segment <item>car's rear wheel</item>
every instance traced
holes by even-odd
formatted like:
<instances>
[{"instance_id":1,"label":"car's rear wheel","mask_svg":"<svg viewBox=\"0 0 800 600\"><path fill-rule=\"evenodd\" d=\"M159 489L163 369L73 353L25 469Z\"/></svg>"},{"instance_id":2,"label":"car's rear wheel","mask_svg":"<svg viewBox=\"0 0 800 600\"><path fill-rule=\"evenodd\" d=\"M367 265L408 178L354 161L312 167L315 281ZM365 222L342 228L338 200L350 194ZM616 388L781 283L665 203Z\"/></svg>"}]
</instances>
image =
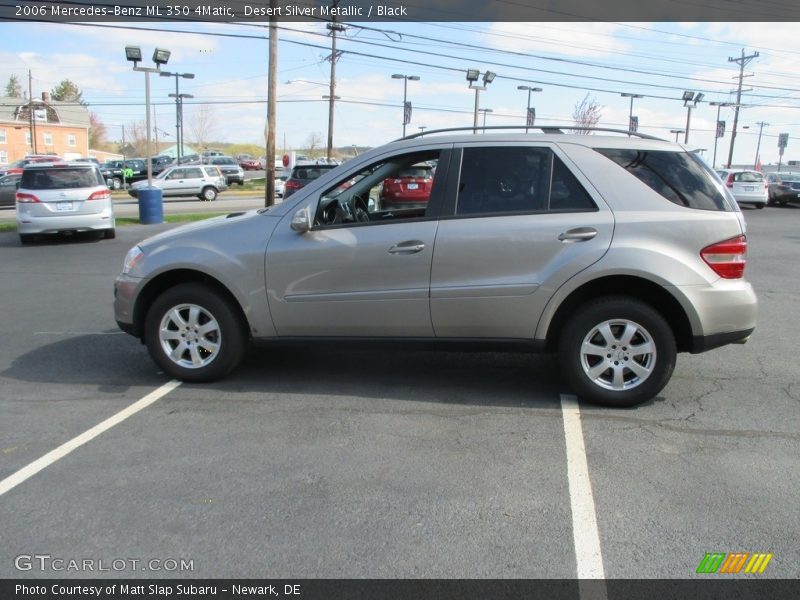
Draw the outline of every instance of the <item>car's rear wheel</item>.
<instances>
[{"instance_id":1,"label":"car's rear wheel","mask_svg":"<svg viewBox=\"0 0 800 600\"><path fill-rule=\"evenodd\" d=\"M118 190L122 188L123 184L122 180L118 177L114 177L111 181L111 188L114 190Z\"/></svg>"},{"instance_id":2,"label":"car's rear wheel","mask_svg":"<svg viewBox=\"0 0 800 600\"><path fill-rule=\"evenodd\" d=\"M201 192L201 200L208 201L212 201L216 199L217 195L217 190L211 186L203 188Z\"/></svg>"},{"instance_id":3,"label":"car's rear wheel","mask_svg":"<svg viewBox=\"0 0 800 600\"><path fill-rule=\"evenodd\" d=\"M563 375L579 396L588 401L609 406L624 407L636 405L657 395L669 381L675 366L677 350L673 332L661 314L650 306L633 298L615 296L597 299L578 308L562 332L559 347L559 358Z\"/></svg>"},{"instance_id":4,"label":"car's rear wheel","mask_svg":"<svg viewBox=\"0 0 800 600\"><path fill-rule=\"evenodd\" d=\"M219 293L203 285L195 283L185 283L169 289L156 299L147 314L145 325L145 339L151 358L170 376L189 382L205 382L217 380L235 368L243 356L246 338L244 326L235 308Z\"/></svg>"}]
</instances>

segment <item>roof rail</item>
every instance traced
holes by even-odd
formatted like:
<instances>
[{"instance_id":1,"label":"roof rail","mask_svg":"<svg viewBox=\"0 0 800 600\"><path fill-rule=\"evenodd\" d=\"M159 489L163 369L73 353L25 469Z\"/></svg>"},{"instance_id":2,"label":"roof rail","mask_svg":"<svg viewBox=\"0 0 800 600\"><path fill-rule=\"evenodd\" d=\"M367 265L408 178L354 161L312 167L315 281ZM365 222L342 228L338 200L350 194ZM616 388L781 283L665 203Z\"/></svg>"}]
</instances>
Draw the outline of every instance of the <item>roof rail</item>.
<instances>
[{"instance_id":1,"label":"roof rail","mask_svg":"<svg viewBox=\"0 0 800 600\"><path fill-rule=\"evenodd\" d=\"M615 133L652 140L665 141L661 138L646 134L611 128L586 127L578 126L561 126L557 125L545 126L537 126L513 125L511 126L498 126L460 127L439 129L424 131L400 138L396 141L408 140L418 138L436 133L444 133L464 131L471 131L473 132L489 130L522 130L537 129L548 134L563 134L564 130L571 131L601 132L610 133Z\"/></svg>"}]
</instances>

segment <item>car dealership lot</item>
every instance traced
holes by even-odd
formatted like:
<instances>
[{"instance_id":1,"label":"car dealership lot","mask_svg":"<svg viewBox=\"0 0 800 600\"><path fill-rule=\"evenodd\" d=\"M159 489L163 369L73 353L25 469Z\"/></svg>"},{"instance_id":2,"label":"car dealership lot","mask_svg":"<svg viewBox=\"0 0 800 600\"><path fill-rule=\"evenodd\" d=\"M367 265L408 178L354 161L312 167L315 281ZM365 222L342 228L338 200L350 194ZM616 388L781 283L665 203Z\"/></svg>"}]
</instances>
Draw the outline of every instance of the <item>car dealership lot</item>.
<instances>
[{"instance_id":1,"label":"car dealership lot","mask_svg":"<svg viewBox=\"0 0 800 600\"><path fill-rule=\"evenodd\" d=\"M0 576L394 577L572 577L587 560L607 577L691 577L706 552L772 552L775 556L762 577L799 577L797 490L800 483L800 365L795 347L800 331L796 316L800 292L800 207L744 210L749 226L750 254L747 275L760 295L759 323L751 342L702 355L680 355L674 378L655 401L627 411L581 406L582 429L592 497L569 487L568 452L575 452L575 439L565 438L564 411L569 393L551 357L257 345L236 373L212 385L181 385L0 495ZM117 240L65 239L22 247L15 233L0 234L4 337L0 352L0 481L163 386L169 380L158 373L142 345L117 330L111 311L112 283L127 249L142 237L169 226L119 227ZM184 572L126 570L108 572L16 570L15 556L35 554L110 562L118 558L193 560L193 570ZM593 525L573 522L574 509L589 509L596 522L602 561L587 559L582 544Z\"/></svg>"}]
</instances>

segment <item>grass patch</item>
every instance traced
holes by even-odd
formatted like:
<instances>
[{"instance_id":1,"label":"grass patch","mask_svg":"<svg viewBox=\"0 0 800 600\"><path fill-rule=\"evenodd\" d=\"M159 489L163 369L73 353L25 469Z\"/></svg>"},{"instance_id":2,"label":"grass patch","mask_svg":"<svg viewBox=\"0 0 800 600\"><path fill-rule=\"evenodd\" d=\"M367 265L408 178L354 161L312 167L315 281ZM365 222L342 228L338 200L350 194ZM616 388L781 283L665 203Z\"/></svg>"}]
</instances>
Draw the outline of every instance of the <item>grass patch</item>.
<instances>
[{"instance_id":1,"label":"grass patch","mask_svg":"<svg viewBox=\"0 0 800 600\"><path fill-rule=\"evenodd\" d=\"M201 213L173 214L164 216L164 222L169 223L178 223L199 221L218 216L229 214L229 212ZM116 226L140 225L138 217L116 217ZM9 222L0 222L0 233L13 232L17 231L17 226L14 220Z\"/></svg>"}]
</instances>

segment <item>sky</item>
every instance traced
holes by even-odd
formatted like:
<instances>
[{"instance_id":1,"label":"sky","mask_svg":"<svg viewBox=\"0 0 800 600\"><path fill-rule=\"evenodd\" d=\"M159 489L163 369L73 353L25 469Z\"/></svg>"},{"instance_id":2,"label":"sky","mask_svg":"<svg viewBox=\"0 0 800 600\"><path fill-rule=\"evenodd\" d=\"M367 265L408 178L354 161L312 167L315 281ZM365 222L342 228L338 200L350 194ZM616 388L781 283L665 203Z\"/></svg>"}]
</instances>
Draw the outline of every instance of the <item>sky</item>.
<instances>
[{"instance_id":1,"label":"sky","mask_svg":"<svg viewBox=\"0 0 800 600\"><path fill-rule=\"evenodd\" d=\"M642 94L633 104L640 132L674 140L673 130L686 128L687 111L681 98L685 90L704 93L704 99L691 112L689 146L703 149L709 164L713 158L717 109L708 102L735 102L739 66L728 59L758 53L747 65L733 163L755 164L757 150L763 165L778 163L778 134L790 134L783 162L800 157L800 42L795 23L370 23L346 23L336 48L344 51L338 60L334 136L335 147L377 146L402 136L403 80L392 79L392 74L419 75L420 81L408 81L408 99L414 107L407 131L472 125L475 94L464 77L467 68L495 71L497 77L480 96L480 107L492 110L486 114L486 125L515 125L524 123L528 93L517 89L520 84L544 89L531 95L538 125L572 124L573 109L588 94L601 108L600 127L627 129L630 101L620 93ZM122 128L144 120L144 74L133 72L123 53L126 45L140 45L148 66L155 46L172 51L166 70L195 74L194 80L180 79L180 92L195 96L183 108L187 142L191 141L191 126L202 110L213 116L212 139L222 142L264 144L267 86L267 28L251 24L116 23L97 26L39 23L0 23L0 82L16 74L26 91L30 69L34 98L68 78L78 85L88 106L107 126L109 139L120 140ZM328 123L328 94L330 42L324 23L280 23L278 61L277 149L303 149L313 135L325 145ZM175 139L174 78L151 77L155 122L161 141ZM726 121L726 136L718 140L716 165L727 162L735 111L722 107L719 119Z\"/></svg>"}]
</instances>

